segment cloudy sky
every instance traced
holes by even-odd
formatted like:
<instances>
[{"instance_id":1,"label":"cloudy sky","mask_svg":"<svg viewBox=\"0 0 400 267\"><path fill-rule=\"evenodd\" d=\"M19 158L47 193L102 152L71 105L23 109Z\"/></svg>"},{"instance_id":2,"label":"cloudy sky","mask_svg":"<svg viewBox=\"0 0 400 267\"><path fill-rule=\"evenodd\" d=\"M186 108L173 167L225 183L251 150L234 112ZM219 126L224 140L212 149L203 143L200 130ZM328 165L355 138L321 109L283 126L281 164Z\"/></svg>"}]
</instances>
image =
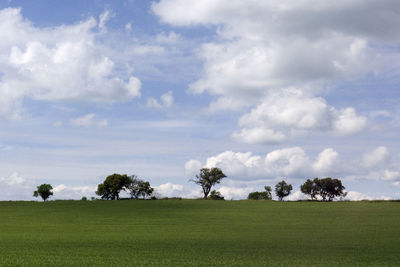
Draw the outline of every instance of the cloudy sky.
<instances>
[{"instance_id":1,"label":"cloudy sky","mask_svg":"<svg viewBox=\"0 0 400 267\"><path fill-rule=\"evenodd\" d=\"M135 174L151 182L161 196L198 197L201 189L188 181L202 167L221 167L228 177L217 187L227 199L245 198L247 194L283 179L293 184L294 190L291 199L303 198L298 187L308 178L329 176L342 179L351 199L378 198L400 198L400 143L398 139L400 127L400 2L396 0L338 0L334 2L314 0L283 1L235 0L161 0L157 1L53 0L1 0L0 8L0 200L11 199L31 200L34 188L41 183L51 183L55 189L55 198L77 198L93 196L96 186L112 173Z\"/></svg>"}]
</instances>

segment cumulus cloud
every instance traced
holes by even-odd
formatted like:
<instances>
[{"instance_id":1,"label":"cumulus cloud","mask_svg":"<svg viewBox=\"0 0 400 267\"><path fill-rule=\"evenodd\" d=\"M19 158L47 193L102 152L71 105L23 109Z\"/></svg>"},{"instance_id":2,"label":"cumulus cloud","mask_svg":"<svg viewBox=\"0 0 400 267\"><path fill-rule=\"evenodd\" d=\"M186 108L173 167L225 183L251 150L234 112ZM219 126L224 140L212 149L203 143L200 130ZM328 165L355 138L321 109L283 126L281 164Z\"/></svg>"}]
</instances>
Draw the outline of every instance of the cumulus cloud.
<instances>
[{"instance_id":1,"label":"cumulus cloud","mask_svg":"<svg viewBox=\"0 0 400 267\"><path fill-rule=\"evenodd\" d=\"M35 188L33 181L23 178L19 173L15 172L10 175L5 177L0 177L0 200L21 200L32 199L32 195Z\"/></svg>"},{"instance_id":2,"label":"cumulus cloud","mask_svg":"<svg viewBox=\"0 0 400 267\"><path fill-rule=\"evenodd\" d=\"M393 64L393 58L399 58L399 53L381 48L392 45L398 45L400 35L395 27L400 21L399 17L395 15L400 9L399 3L395 1L374 1L344 0L336 1L334 5L310 0L286 2L278 1L202 1L162 0L152 5L153 10L163 22L182 27L207 26L215 26L216 38L200 46L199 56L204 62L204 71L200 78L189 86L189 92L197 94L207 92L215 97L209 107L213 112L222 109L239 110L252 107L255 114L257 110L280 111L267 114L263 119L254 121L252 127L244 127L233 135L235 139L250 143L267 143L283 141L292 131L307 131L316 130L330 132L340 136L358 133L364 129L367 124L367 118L358 114L354 107L338 108L331 106L320 96L328 84L333 91L335 82L349 78L358 78L370 73L380 74L386 67L390 68ZM299 99L292 98L273 102L274 95L289 87L294 87L304 95ZM289 107L288 102L292 102L295 107ZM274 107L268 108L271 101Z\"/></svg>"},{"instance_id":3,"label":"cumulus cloud","mask_svg":"<svg viewBox=\"0 0 400 267\"><path fill-rule=\"evenodd\" d=\"M96 31L96 26L103 29L110 14L106 11L101 17L99 23L93 18L71 25L64 25L48 28L39 28L22 16L21 9L13 8L0 9L0 70L2 74L0 82L0 101L4 102L0 111L0 116L7 118L17 118L21 116L23 98L29 98L34 100L53 101L66 100L70 101L81 100L95 102L103 102L112 103L118 101L127 101L140 95L141 81L137 78L129 75L121 76L117 73L114 62L105 52L102 45L96 38L103 33Z\"/></svg>"},{"instance_id":4,"label":"cumulus cloud","mask_svg":"<svg viewBox=\"0 0 400 267\"><path fill-rule=\"evenodd\" d=\"M155 187L156 193L160 195L162 196L160 197L181 197L184 193L184 189L183 185L178 184L174 184L169 182L168 183L162 184L158 186Z\"/></svg>"},{"instance_id":5,"label":"cumulus cloud","mask_svg":"<svg viewBox=\"0 0 400 267\"><path fill-rule=\"evenodd\" d=\"M90 113L81 117L75 118L70 120L70 124L74 126L89 127L104 127L108 126L108 122L106 119L100 120L96 120L95 118L96 114L92 113Z\"/></svg>"},{"instance_id":6,"label":"cumulus cloud","mask_svg":"<svg viewBox=\"0 0 400 267\"><path fill-rule=\"evenodd\" d=\"M355 110L351 108L347 108L338 110L333 107L328 105L325 100L319 97L309 97L300 90L293 88L288 88L278 93L274 93L265 99L248 113L241 117L239 124L242 128L242 131L233 133L233 138L243 142L252 144L257 143L277 143L285 140L286 135L279 131L277 132L273 129L279 129L289 134L294 132L305 131L328 131L335 134L342 135L346 135L353 134L362 130L366 124L366 118L356 114Z\"/></svg>"},{"instance_id":7,"label":"cumulus cloud","mask_svg":"<svg viewBox=\"0 0 400 267\"><path fill-rule=\"evenodd\" d=\"M196 160L190 160L186 162L184 166L185 170L185 174L191 176L193 176L198 173L202 165L200 161Z\"/></svg>"},{"instance_id":8,"label":"cumulus cloud","mask_svg":"<svg viewBox=\"0 0 400 267\"><path fill-rule=\"evenodd\" d=\"M362 162L365 167L371 168L387 163L389 159L390 154L387 148L383 146L379 146L381 147L378 147L374 150L370 152L365 153L363 157L363 162Z\"/></svg>"},{"instance_id":9,"label":"cumulus cloud","mask_svg":"<svg viewBox=\"0 0 400 267\"><path fill-rule=\"evenodd\" d=\"M93 196L95 191L96 191L96 187L86 186L70 186L63 184L62 184L55 186L53 189L53 194L54 192L53 198L58 199L80 199L84 196L88 197L89 196Z\"/></svg>"},{"instance_id":10,"label":"cumulus cloud","mask_svg":"<svg viewBox=\"0 0 400 267\"><path fill-rule=\"evenodd\" d=\"M246 180L259 178L270 179L285 177L300 178L325 175L331 172L336 173L337 164L339 161L337 152L331 148L326 149L321 152L313 162L301 147L292 147L288 148L274 150L268 153L264 156L254 155L250 152L243 153L241 152L226 151L214 156L209 156L203 166L208 168L217 167L222 169L230 178ZM185 168L188 169L192 166L197 170L202 166L201 162L196 160L192 160L185 163Z\"/></svg>"}]
</instances>

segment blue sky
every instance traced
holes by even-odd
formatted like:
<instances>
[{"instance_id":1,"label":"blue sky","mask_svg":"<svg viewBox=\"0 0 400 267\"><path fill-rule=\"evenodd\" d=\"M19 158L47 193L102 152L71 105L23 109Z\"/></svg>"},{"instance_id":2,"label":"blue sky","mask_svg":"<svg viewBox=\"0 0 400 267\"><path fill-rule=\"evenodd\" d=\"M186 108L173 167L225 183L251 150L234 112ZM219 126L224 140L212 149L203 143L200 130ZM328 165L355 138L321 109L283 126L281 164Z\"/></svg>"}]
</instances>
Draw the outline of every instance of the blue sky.
<instances>
[{"instance_id":1,"label":"blue sky","mask_svg":"<svg viewBox=\"0 0 400 267\"><path fill-rule=\"evenodd\" d=\"M176 0L146 1L0 1L0 199L17 199L30 200L35 186L46 181L55 187L55 198L79 198L93 195L96 187L108 174L117 173L135 174L151 182L160 196L198 197L201 190L188 180L202 167L221 167L229 177L216 188L228 199L242 199L250 192L284 179L295 185L291 199L304 198L297 189L308 177L340 177L349 192L348 199L400 198L399 96L399 50L400 34L398 30L400 5L397 1L380 1L340 0L331 5L325 1L188 1Z\"/></svg>"}]
</instances>

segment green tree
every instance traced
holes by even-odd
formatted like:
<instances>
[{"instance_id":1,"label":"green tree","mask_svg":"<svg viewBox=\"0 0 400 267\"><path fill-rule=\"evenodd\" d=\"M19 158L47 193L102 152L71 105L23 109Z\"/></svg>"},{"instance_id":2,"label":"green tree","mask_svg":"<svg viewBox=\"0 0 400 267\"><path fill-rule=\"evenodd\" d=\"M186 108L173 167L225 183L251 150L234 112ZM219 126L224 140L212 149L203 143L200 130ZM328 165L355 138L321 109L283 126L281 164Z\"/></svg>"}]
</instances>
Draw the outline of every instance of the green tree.
<instances>
[{"instance_id":1,"label":"green tree","mask_svg":"<svg viewBox=\"0 0 400 267\"><path fill-rule=\"evenodd\" d=\"M266 186L264 187L265 191L261 192L256 191L254 192L249 193L248 198L248 199L255 200L271 200L272 198L271 190L272 192L272 190L270 186Z\"/></svg>"},{"instance_id":2,"label":"green tree","mask_svg":"<svg viewBox=\"0 0 400 267\"><path fill-rule=\"evenodd\" d=\"M112 200L119 199L119 194L122 190L126 190L126 189L129 185L131 181L130 176L129 178L126 174L120 175L122 174L113 174L106 177L106 178L102 184L99 184L96 193L97 195L101 196L102 199Z\"/></svg>"},{"instance_id":3,"label":"green tree","mask_svg":"<svg viewBox=\"0 0 400 267\"><path fill-rule=\"evenodd\" d=\"M311 200L315 200L317 195L319 194L319 179L317 178L313 179L315 180L307 179L307 180L300 188L302 193L308 195L310 195L311 199Z\"/></svg>"},{"instance_id":4,"label":"green tree","mask_svg":"<svg viewBox=\"0 0 400 267\"><path fill-rule=\"evenodd\" d=\"M347 195L347 194L348 193L344 192L345 187L342 184L341 180L337 179L333 179L329 177L317 180L320 182L318 183L319 189L319 193L322 198L323 201L332 201L337 197L343 197Z\"/></svg>"},{"instance_id":5,"label":"green tree","mask_svg":"<svg viewBox=\"0 0 400 267\"><path fill-rule=\"evenodd\" d=\"M37 189L38 190L34 191L33 196L36 197L40 196L43 200L44 201L46 201L53 193L52 191L53 187L49 184L42 184L38 186L37 185Z\"/></svg>"},{"instance_id":6,"label":"green tree","mask_svg":"<svg viewBox=\"0 0 400 267\"><path fill-rule=\"evenodd\" d=\"M213 185L218 184L219 184L222 179L226 177L226 176L222 171L221 169L217 168L210 168L212 169L206 168L202 168L201 170L200 168L200 173L193 179L190 180L201 186L203 191L204 197L204 199L207 199L207 197L210 192Z\"/></svg>"},{"instance_id":7,"label":"green tree","mask_svg":"<svg viewBox=\"0 0 400 267\"><path fill-rule=\"evenodd\" d=\"M155 189L150 186L150 183L139 178L135 175L131 175L133 176L130 176L130 182L127 188L132 198L138 199L141 195L144 200L147 196L151 196L154 190Z\"/></svg>"},{"instance_id":8,"label":"green tree","mask_svg":"<svg viewBox=\"0 0 400 267\"><path fill-rule=\"evenodd\" d=\"M289 195L292 189L292 185L291 184L287 184L283 179L282 181L277 184L276 184L275 188L275 192L280 201L282 201L284 197L285 197Z\"/></svg>"}]
</instances>

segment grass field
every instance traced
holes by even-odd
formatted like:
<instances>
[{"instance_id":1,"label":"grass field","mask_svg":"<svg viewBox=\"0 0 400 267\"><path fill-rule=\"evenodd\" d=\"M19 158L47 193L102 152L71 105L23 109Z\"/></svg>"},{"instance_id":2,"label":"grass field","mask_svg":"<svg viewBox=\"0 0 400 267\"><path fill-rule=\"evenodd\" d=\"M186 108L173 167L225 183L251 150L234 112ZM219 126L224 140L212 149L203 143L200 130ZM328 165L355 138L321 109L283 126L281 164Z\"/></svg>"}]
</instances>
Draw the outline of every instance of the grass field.
<instances>
[{"instance_id":1,"label":"grass field","mask_svg":"<svg viewBox=\"0 0 400 267\"><path fill-rule=\"evenodd\" d=\"M289 265L352 266L400 266L400 202L340 202L328 203L306 202L238 201L168 200L157 200L155 201L51 201L46 203L38 202L0 202L0 266L138 266L142 265L165 266L285 266Z\"/></svg>"}]
</instances>

